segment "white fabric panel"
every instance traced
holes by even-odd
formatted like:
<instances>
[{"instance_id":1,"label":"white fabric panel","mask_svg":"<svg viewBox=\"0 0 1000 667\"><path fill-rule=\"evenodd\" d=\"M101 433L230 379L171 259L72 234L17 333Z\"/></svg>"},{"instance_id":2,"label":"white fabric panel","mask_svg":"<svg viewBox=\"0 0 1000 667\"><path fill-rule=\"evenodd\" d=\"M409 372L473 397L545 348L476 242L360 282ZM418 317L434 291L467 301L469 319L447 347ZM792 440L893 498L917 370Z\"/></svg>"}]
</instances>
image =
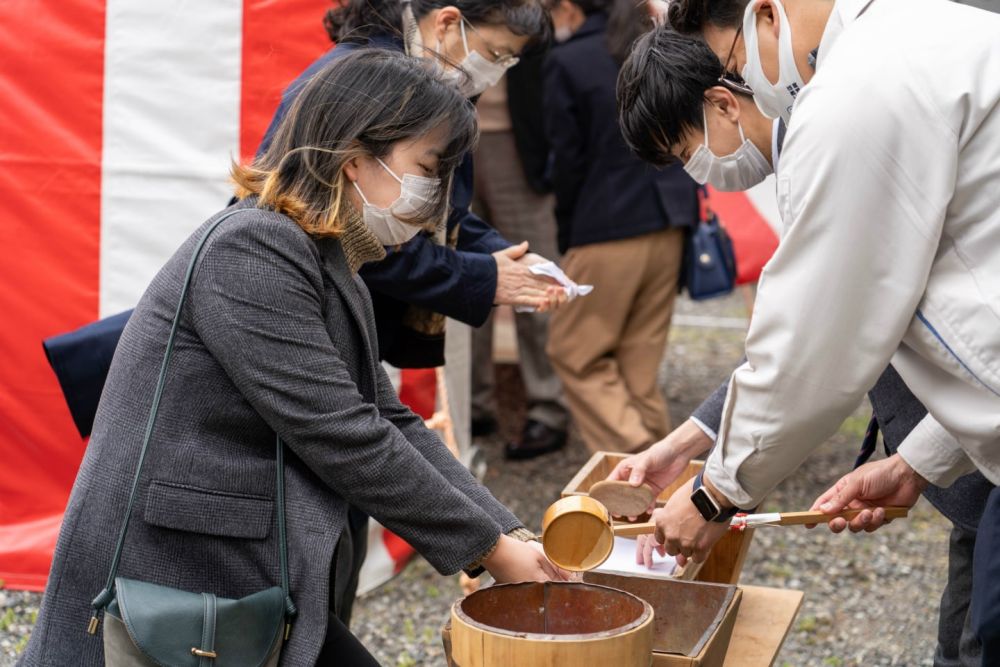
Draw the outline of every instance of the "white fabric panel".
<instances>
[{"instance_id":1,"label":"white fabric panel","mask_svg":"<svg viewBox=\"0 0 1000 667\"><path fill-rule=\"evenodd\" d=\"M764 181L746 192L750 201L776 234L781 236L781 219L777 204L775 175L769 175Z\"/></svg>"},{"instance_id":2,"label":"white fabric panel","mask_svg":"<svg viewBox=\"0 0 1000 667\"><path fill-rule=\"evenodd\" d=\"M471 327L456 320L448 319L446 325L445 348L445 380L449 401L449 409L456 439L464 464L469 465L472 445L471 428Z\"/></svg>"},{"instance_id":3,"label":"white fabric panel","mask_svg":"<svg viewBox=\"0 0 1000 667\"><path fill-rule=\"evenodd\" d=\"M107 0L102 183L102 214L100 274L100 313L102 317L134 306L156 272L192 230L225 205L232 193L226 181L230 159L238 154L241 85L242 3L238 0Z\"/></svg>"},{"instance_id":4,"label":"white fabric panel","mask_svg":"<svg viewBox=\"0 0 1000 667\"><path fill-rule=\"evenodd\" d=\"M359 579L357 591L358 596L366 594L391 579L395 575L396 565L385 545L383 535L386 529L373 519L369 519L368 525L367 552L365 560L359 573Z\"/></svg>"}]
</instances>

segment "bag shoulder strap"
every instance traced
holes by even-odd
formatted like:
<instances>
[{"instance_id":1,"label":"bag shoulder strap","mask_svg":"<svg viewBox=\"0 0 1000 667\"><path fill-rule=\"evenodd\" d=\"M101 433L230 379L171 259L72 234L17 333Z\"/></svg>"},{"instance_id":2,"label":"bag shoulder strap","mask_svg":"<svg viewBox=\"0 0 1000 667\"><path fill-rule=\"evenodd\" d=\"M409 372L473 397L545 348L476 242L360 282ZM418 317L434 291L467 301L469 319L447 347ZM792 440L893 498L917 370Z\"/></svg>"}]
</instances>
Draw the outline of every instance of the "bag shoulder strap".
<instances>
[{"instance_id":1,"label":"bag shoulder strap","mask_svg":"<svg viewBox=\"0 0 1000 667\"><path fill-rule=\"evenodd\" d=\"M91 604L94 610L88 629L89 634L95 634L101 614L115 596L114 585L131 517L137 497L139 484L149 444L152 438L184 304L198 259L210 235L227 219L246 209L227 212L211 224L196 244L187 268L163 357L136 469L125 513L119 533L108 577L104 588ZM286 636L297 610L290 596L287 556L287 538L285 520L285 501L283 445L280 437L276 436L276 508L278 531L281 586L285 596Z\"/></svg>"}]
</instances>

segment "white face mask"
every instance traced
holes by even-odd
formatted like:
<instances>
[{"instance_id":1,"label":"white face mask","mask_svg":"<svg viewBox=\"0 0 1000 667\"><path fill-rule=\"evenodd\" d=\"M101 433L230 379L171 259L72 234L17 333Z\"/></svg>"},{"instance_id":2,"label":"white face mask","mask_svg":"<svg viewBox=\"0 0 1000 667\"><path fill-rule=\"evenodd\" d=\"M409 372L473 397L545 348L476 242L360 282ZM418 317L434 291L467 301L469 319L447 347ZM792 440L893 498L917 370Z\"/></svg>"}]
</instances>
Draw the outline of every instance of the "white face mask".
<instances>
[{"instance_id":1,"label":"white face mask","mask_svg":"<svg viewBox=\"0 0 1000 667\"><path fill-rule=\"evenodd\" d=\"M742 126L738 125L742 144L734 153L721 157L714 154L708 146L708 124L703 107L705 134L704 143L698 148L684 166L688 174L699 184L709 183L718 190L727 192L744 191L762 182L772 171L772 166L753 142L745 138Z\"/></svg>"},{"instance_id":2,"label":"white face mask","mask_svg":"<svg viewBox=\"0 0 1000 667\"><path fill-rule=\"evenodd\" d=\"M418 225L403 221L398 218L411 218L420 214L436 196L440 188L441 182L439 178L424 177L406 173L400 178L381 160L376 158L377 162L400 183L400 196L385 209L369 203L356 181L352 182L364 202L363 219L365 224L384 246L393 246L406 243L423 229Z\"/></svg>"},{"instance_id":3,"label":"white face mask","mask_svg":"<svg viewBox=\"0 0 1000 667\"><path fill-rule=\"evenodd\" d=\"M756 0L752 0L747 6L744 17L743 32L747 60L741 74L746 83L753 89L755 102L763 114L771 119L780 118L788 125L796 97L805 85L800 75L794 59L791 29L784 9L780 0L772 0L779 20L778 50L779 76L777 83L772 85L764 73L760 58L756 14L754 10L757 4Z\"/></svg>"},{"instance_id":4,"label":"white face mask","mask_svg":"<svg viewBox=\"0 0 1000 667\"><path fill-rule=\"evenodd\" d=\"M564 25L554 28L554 38L557 43L564 43L570 39L575 32L568 26Z\"/></svg>"},{"instance_id":5,"label":"white face mask","mask_svg":"<svg viewBox=\"0 0 1000 667\"><path fill-rule=\"evenodd\" d=\"M497 84L507 70L519 61L518 57L507 58L501 63L492 62L480 55L478 51L470 50L467 39L465 28L466 21L463 17L459 23L463 46L466 54L458 68L449 70L444 73L443 77L457 86L463 95L470 98L480 94L489 87ZM438 42L437 49L438 53L442 53L442 44Z\"/></svg>"}]
</instances>

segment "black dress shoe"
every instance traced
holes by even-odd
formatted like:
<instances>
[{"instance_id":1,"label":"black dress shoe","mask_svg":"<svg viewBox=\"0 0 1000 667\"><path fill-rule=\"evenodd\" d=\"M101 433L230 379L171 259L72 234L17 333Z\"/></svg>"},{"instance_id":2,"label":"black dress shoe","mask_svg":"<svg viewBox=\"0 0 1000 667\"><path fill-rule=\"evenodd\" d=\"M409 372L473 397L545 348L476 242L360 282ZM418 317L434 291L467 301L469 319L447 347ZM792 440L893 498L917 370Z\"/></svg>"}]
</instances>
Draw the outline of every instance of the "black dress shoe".
<instances>
[{"instance_id":1,"label":"black dress shoe","mask_svg":"<svg viewBox=\"0 0 1000 667\"><path fill-rule=\"evenodd\" d=\"M542 423L529 419L525 424L520 442L508 443L505 448L506 459L528 459L556 451L565 446L567 438L567 431L554 429Z\"/></svg>"},{"instance_id":2,"label":"black dress shoe","mask_svg":"<svg viewBox=\"0 0 1000 667\"><path fill-rule=\"evenodd\" d=\"M493 434L497 431L498 425L495 418L488 416L487 417L475 418L471 419L471 435L475 438L488 436Z\"/></svg>"}]
</instances>

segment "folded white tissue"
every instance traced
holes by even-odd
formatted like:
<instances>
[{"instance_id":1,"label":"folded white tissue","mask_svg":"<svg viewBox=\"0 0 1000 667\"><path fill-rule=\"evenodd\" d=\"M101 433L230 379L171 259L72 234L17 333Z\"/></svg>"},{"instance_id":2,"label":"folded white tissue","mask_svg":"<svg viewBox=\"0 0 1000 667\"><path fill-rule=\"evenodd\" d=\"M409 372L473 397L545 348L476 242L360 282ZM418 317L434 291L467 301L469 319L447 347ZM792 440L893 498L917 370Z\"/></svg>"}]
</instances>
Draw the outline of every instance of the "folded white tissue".
<instances>
[{"instance_id":1,"label":"folded white tissue","mask_svg":"<svg viewBox=\"0 0 1000 667\"><path fill-rule=\"evenodd\" d=\"M563 287L567 294L568 300L572 301L579 296L584 296L592 292L594 288L592 285L579 285L573 281L552 261L548 261L530 266L529 270L536 275L545 276L555 279ZM535 312L536 308L528 306L515 306L514 311L523 313L530 312Z\"/></svg>"},{"instance_id":2,"label":"folded white tissue","mask_svg":"<svg viewBox=\"0 0 1000 667\"><path fill-rule=\"evenodd\" d=\"M677 566L676 559L671 555L661 556L654 549L652 567L648 568L643 564L636 564L636 540L623 537L615 537L614 546L612 552L606 561L596 569L596 571L635 574L646 576L669 578L673 576Z\"/></svg>"}]
</instances>

